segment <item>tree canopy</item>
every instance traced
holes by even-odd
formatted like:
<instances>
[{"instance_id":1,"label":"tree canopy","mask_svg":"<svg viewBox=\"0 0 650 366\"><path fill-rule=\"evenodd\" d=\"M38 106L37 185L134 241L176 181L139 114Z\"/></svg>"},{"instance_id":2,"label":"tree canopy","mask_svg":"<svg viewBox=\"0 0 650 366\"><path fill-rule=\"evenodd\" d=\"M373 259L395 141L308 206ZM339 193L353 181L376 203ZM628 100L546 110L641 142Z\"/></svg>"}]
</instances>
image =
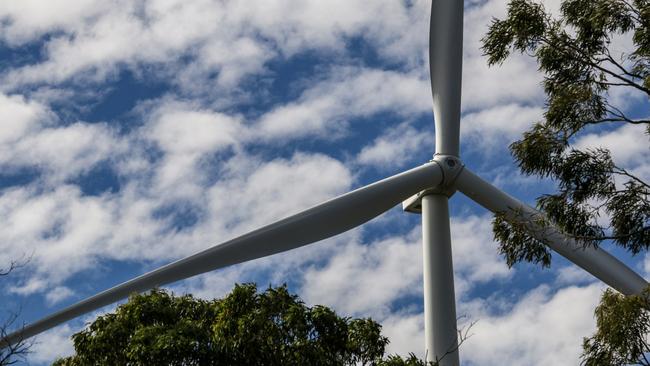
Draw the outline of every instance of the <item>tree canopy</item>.
<instances>
[{"instance_id":1,"label":"tree canopy","mask_svg":"<svg viewBox=\"0 0 650 366\"><path fill-rule=\"evenodd\" d=\"M131 296L127 303L119 306L115 312L100 316L84 330L72 336L76 354L57 360L53 365L314 365L381 365L390 366L425 365L414 354L405 359L395 355L384 355L389 340L381 334L381 325L370 319L340 317L332 310L323 306L308 307L295 295L289 293L286 287L269 288L260 293L254 284L238 285L225 298L207 301L190 296L175 296L158 288L147 294Z\"/></svg>"},{"instance_id":2,"label":"tree canopy","mask_svg":"<svg viewBox=\"0 0 650 366\"><path fill-rule=\"evenodd\" d=\"M587 133L612 131L623 126L637 128L639 134L650 134L650 118L648 111L650 92L650 2L643 0L563 0L558 14L552 14L540 2L529 0L510 0L505 19L494 19L483 41L483 49L491 66L501 64L514 52L528 55L534 58L543 77L546 105L542 120L533 122L532 127L509 147L522 173L552 179L557 190L538 198L538 206L547 216L548 220L586 247L612 243L634 255L647 252L650 245L650 189L647 172L632 169L621 162L614 161L610 151L602 147L578 148L575 142ZM585 340L583 362L587 365L615 365L631 363L649 364L642 353L650 351L645 343L649 328L646 302L639 296L625 298L611 291L606 291L596 312L598 331L594 336ZM500 242L500 250L510 266L523 261L549 266L551 262L551 253L544 243L528 235L521 223L509 221L502 215L497 215L494 222L495 238ZM613 45L623 40L633 48L626 51ZM631 105L620 105L621 100L632 101ZM612 98L614 92L627 98Z\"/></svg>"},{"instance_id":3,"label":"tree canopy","mask_svg":"<svg viewBox=\"0 0 650 366\"><path fill-rule=\"evenodd\" d=\"M537 60L539 69L544 75L543 84L547 97L544 119L536 122L523 138L511 145L511 151L522 172L526 174L552 178L557 184L557 192L540 197L537 204L547 214L551 221L585 245L596 245L610 240L634 254L647 251L650 244L650 185L640 176L613 161L609 151L598 147L582 150L575 147L574 143L580 134L613 128L622 124L637 124L650 134L647 98L650 94L650 5L644 0L631 2L619 0L567 0L563 2L559 18L553 18L542 5L528 0L514 0L509 2L507 19L494 20L482 44L490 65L502 63L513 51L529 54ZM504 232L503 223L499 221L495 229L509 263L515 263L523 259L548 265L550 256L549 251L539 251L533 255L521 255L520 251L540 246L532 245L517 250L507 247L518 243L522 237ZM609 96L613 88L627 88L630 93L642 94L646 102L629 113L615 104ZM615 54L609 49L613 38L630 34L635 50L629 53Z\"/></svg>"},{"instance_id":4,"label":"tree canopy","mask_svg":"<svg viewBox=\"0 0 650 366\"><path fill-rule=\"evenodd\" d=\"M650 351L650 347L647 342L647 335L650 329L650 315L646 309L650 308L648 293L626 297L609 289L603 295L601 303L596 310L597 332L592 336L583 340L583 365L588 366L615 365L627 365L634 364L650 366L650 361L646 356Z\"/></svg>"}]
</instances>

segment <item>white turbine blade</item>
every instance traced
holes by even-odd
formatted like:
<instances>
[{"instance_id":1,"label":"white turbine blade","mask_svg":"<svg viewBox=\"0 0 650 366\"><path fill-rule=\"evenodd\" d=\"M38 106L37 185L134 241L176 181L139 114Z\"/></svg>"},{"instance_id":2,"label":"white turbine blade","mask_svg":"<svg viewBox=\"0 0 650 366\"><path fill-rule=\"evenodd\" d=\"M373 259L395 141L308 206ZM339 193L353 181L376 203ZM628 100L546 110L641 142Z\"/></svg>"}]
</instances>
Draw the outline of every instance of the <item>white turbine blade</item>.
<instances>
[{"instance_id":1,"label":"white turbine blade","mask_svg":"<svg viewBox=\"0 0 650 366\"><path fill-rule=\"evenodd\" d=\"M462 71L463 17L464 2L457 0L432 0L429 41L429 61L433 102L433 109L435 120L436 154L445 155L459 156L459 131Z\"/></svg>"},{"instance_id":2,"label":"white turbine blade","mask_svg":"<svg viewBox=\"0 0 650 366\"><path fill-rule=\"evenodd\" d=\"M74 318L125 298L131 293L143 291L231 265L267 256L296 248L328 238L346 231L364 223L388 210L410 196L426 188L437 186L442 180L442 172L436 163L429 163L374 183L343 195L284 219L165 266L123 283L77 303L25 327L7 337L7 342L11 344L26 339Z\"/></svg>"},{"instance_id":3,"label":"white turbine blade","mask_svg":"<svg viewBox=\"0 0 650 366\"><path fill-rule=\"evenodd\" d=\"M531 234L537 239L546 243L549 247L577 265L581 267L613 288L626 295L640 294L648 285L647 281L626 265L602 249L591 247L585 247L568 237L555 227L542 227L536 223L536 218L543 218L544 214L505 193L482 179L465 168L456 179L456 188L463 193L484 207L493 212L500 213L526 219Z\"/></svg>"}]
</instances>

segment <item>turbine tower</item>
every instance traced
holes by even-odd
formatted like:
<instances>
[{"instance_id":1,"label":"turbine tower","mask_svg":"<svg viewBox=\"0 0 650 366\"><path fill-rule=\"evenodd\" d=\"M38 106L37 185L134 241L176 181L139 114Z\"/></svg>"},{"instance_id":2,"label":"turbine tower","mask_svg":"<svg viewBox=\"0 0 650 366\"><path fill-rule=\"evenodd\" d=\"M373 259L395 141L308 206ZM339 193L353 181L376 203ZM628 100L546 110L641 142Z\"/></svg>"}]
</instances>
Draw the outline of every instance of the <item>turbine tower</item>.
<instances>
[{"instance_id":1,"label":"turbine tower","mask_svg":"<svg viewBox=\"0 0 650 366\"><path fill-rule=\"evenodd\" d=\"M541 226L545 215L505 193L479 177L463 164L459 152L459 130L461 91L463 12L464 4L462 0L432 0L429 42L429 58L435 129L435 154L430 162L340 196L294 215L164 266L99 293L24 327L8 336L1 348L33 336L79 316L128 297L131 293L144 291L217 269L289 250L319 241L341 233L360 225L401 203L405 211L421 213L423 241L425 330L425 354L428 361L439 361L441 366L458 366L459 362L448 200L454 192L459 191L490 211L524 224L533 236L561 255L613 288L626 295L639 294L648 284L643 278L623 263L600 248L584 247L553 226Z\"/></svg>"}]
</instances>

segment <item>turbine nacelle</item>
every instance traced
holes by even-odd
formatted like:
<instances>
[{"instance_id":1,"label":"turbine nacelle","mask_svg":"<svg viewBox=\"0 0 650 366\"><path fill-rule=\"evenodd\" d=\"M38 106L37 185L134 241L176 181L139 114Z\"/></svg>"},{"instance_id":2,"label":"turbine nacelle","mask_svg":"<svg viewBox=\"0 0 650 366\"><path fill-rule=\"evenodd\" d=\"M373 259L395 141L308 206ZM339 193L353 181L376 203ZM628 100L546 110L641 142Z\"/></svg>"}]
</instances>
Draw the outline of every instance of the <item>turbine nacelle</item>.
<instances>
[{"instance_id":1,"label":"turbine nacelle","mask_svg":"<svg viewBox=\"0 0 650 366\"><path fill-rule=\"evenodd\" d=\"M403 210L407 212L420 214L422 211L422 206L421 201L424 196L432 194L442 194L449 198L457 191L454 184L458 176L464 168L464 164L461 159L456 156L448 155L436 154L430 162L435 164L440 168L442 175L442 180L440 184L436 186L428 188L410 197L402 203Z\"/></svg>"}]
</instances>

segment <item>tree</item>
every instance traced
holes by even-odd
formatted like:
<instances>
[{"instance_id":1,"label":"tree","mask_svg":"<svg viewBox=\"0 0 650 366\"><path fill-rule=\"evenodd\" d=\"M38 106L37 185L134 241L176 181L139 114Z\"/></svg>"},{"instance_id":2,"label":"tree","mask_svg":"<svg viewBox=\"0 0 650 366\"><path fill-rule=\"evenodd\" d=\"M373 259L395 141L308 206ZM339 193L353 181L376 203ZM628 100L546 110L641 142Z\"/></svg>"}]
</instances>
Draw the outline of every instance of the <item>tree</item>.
<instances>
[{"instance_id":1,"label":"tree","mask_svg":"<svg viewBox=\"0 0 650 366\"><path fill-rule=\"evenodd\" d=\"M56 361L54 365L240 365L348 365L425 366L413 355L406 359L396 356L384 357L388 339L381 334L381 325L370 319L353 319L338 316L333 310L323 306L308 307L295 295L290 294L286 287L270 288L259 294L254 284L236 285L231 293L222 299L209 301L195 298L190 295L174 296L162 290L156 289L145 295L133 295L113 313L100 316L84 330L72 336L76 354Z\"/></svg>"},{"instance_id":2,"label":"tree","mask_svg":"<svg viewBox=\"0 0 650 366\"><path fill-rule=\"evenodd\" d=\"M5 366L12 365L16 363L27 355L32 344L25 340L20 340L12 344L8 344L6 341L14 326L18 317L18 313L14 312L9 314L2 324L0 324L0 366ZM24 266L28 260L23 260L21 261L11 261L7 268L0 268L0 277L6 276L18 268Z\"/></svg>"},{"instance_id":3,"label":"tree","mask_svg":"<svg viewBox=\"0 0 650 366\"><path fill-rule=\"evenodd\" d=\"M604 294L601 303L596 309L597 331L592 337L584 339L583 344L584 353L582 357L584 366L619 365L639 364L638 365L650 366L650 361L646 356L650 351L646 336L650 328L650 315L647 310L650 306L647 294L626 297L609 289Z\"/></svg>"},{"instance_id":4,"label":"tree","mask_svg":"<svg viewBox=\"0 0 650 366\"><path fill-rule=\"evenodd\" d=\"M650 134L647 99L650 95L650 3L646 0L563 0L559 15L554 17L539 3L529 0L510 0L506 19L493 20L482 43L489 65L501 64L513 52L526 54L536 59L540 72L544 74L543 86L547 97L544 117L523 134L523 138L510 146L514 158L523 174L550 178L557 184L556 192L538 197L538 206L546 215L548 220L584 246L595 246L611 242L635 255L646 252L650 245L650 185L640 176L613 160L609 151L601 148L579 150L575 145L577 138L589 132L610 130L623 125L637 125L641 133ZM591 365L614 364L629 356L642 363L643 352L637 353L618 348L623 337L631 344L641 344L647 335L647 312L638 296L626 299L607 290L596 312L599 331L585 342L583 363ZM496 215L493 228L502 252L509 266L524 261L550 266L551 254L544 243L527 235L522 224L506 220L504 216ZM611 91L632 93L643 97L643 102L627 110L613 101ZM628 53L615 52L611 42L618 37L630 39L635 49ZM620 333L618 338L607 337L607 330L614 326L628 328L628 315L636 319L634 331ZM630 311L620 318L609 315L625 309ZM600 359L601 354L618 355Z\"/></svg>"}]
</instances>

